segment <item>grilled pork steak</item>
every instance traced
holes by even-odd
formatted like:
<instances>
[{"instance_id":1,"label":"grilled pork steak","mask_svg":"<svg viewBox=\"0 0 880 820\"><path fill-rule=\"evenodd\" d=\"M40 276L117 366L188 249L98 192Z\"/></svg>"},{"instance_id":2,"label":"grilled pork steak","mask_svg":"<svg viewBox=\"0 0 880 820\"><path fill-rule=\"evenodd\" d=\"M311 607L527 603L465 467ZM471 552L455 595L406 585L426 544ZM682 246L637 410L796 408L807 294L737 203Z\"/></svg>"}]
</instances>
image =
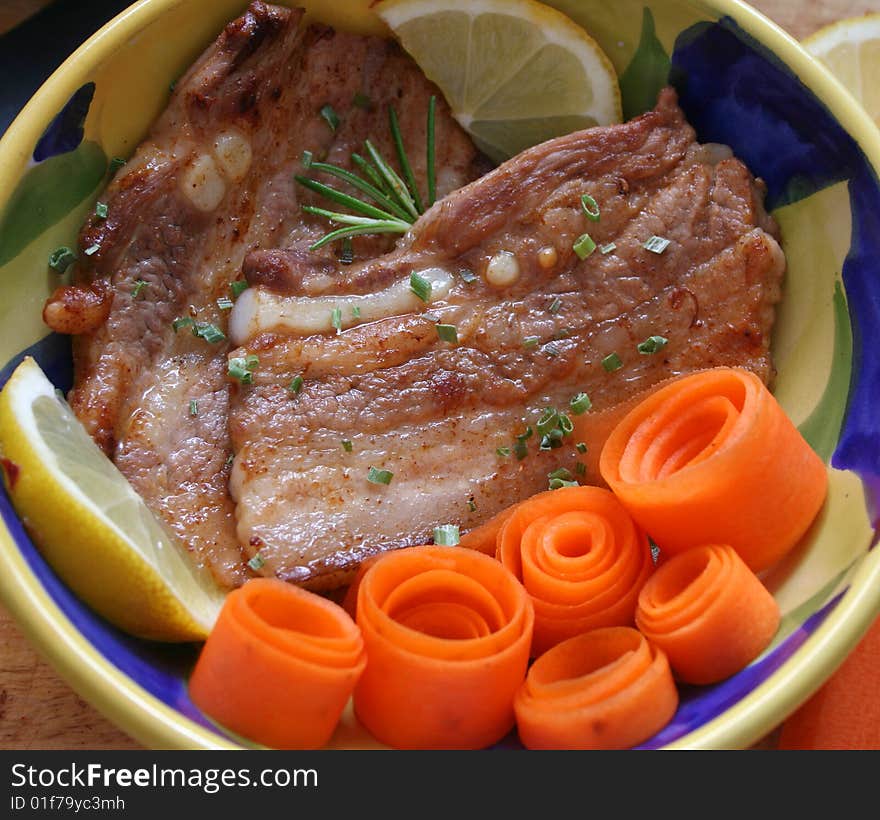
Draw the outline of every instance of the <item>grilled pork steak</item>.
<instances>
[{"instance_id":1,"label":"grilled pork steak","mask_svg":"<svg viewBox=\"0 0 880 820\"><path fill-rule=\"evenodd\" d=\"M369 137L386 156L394 155L387 123L387 106L394 102L417 177L424 186L425 117L430 96L438 92L394 42L299 25L303 13L254 2L243 16L229 24L219 38L178 82L167 109L101 198L108 208L106 218L92 217L80 236L81 261L73 285L60 290L48 301L43 318L57 331L74 334L75 383L69 399L79 418L147 502L225 586L242 582L247 574L236 534L228 490L230 449L227 421L229 398L225 337L227 315L222 307L246 260L258 263L265 285L284 285L283 270L273 270L267 249L315 240L327 230L324 220L302 214L301 204L317 202L315 196L295 184L292 176L303 172L303 150L347 168L352 154ZM438 188L441 195L479 176L484 163L440 99L437 110ZM355 238L354 253L376 255L394 246L388 237ZM332 247L309 258L326 266L335 259ZM183 318L197 323L174 330L173 321Z\"/></svg>"},{"instance_id":2,"label":"grilled pork steak","mask_svg":"<svg viewBox=\"0 0 880 820\"><path fill-rule=\"evenodd\" d=\"M575 133L530 149L430 208L391 254L327 275L317 275L302 244L274 254L274 265L285 268L286 296L252 287L235 307L229 328L240 347L231 357L258 356L252 385L241 385L233 395L230 426L236 456L231 480L240 541L263 560L261 572L322 589L342 583L361 559L381 551L431 541L433 527L451 522L469 530L513 502L547 488L548 474L562 467L575 472L575 440L547 432L542 451L539 421L547 406L566 411L573 395L587 391L595 408L607 407L669 376L715 365L740 365L770 378L769 336L785 263L772 222L762 207L763 190L746 168L723 147L697 145L671 90L665 90L655 110L624 125ZM585 217L581 196L593 196L601 214L596 223ZM653 335L669 342L652 354L636 346ZM422 299L411 290L411 274L422 291ZM418 280L432 283L427 297Z\"/></svg>"}]
</instances>

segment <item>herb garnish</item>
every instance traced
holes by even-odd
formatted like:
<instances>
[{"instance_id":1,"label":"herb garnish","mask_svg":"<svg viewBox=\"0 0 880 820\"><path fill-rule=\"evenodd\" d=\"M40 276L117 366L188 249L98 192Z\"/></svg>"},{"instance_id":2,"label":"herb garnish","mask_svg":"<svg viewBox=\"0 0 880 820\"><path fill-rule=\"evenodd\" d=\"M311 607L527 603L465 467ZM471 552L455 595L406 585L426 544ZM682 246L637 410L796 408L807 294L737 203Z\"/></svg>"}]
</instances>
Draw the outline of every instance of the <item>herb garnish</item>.
<instances>
[{"instance_id":1,"label":"herb garnish","mask_svg":"<svg viewBox=\"0 0 880 820\"><path fill-rule=\"evenodd\" d=\"M433 535L434 544L441 546L457 546L460 542L460 529L458 525L450 524L446 524L434 528Z\"/></svg>"},{"instance_id":2,"label":"herb garnish","mask_svg":"<svg viewBox=\"0 0 880 820\"><path fill-rule=\"evenodd\" d=\"M662 254L670 244L671 240L655 235L654 235L643 244L643 247L647 250L656 254Z\"/></svg>"},{"instance_id":3,"label":"herb garnish","mask_svg":"<svg viewBox=\"0 0 880 820\"><path fill-rule=\"evenodd\" d=\"M302 206L305 212L326 218L332 222L345 226L330 232L309 247L314 250L330 242L358 235L388 233L405 233L420 215L435 202L436 194L435 155L435 118L436 98L431 96L427 118L427 199L423 204L403 142L396 111L389 107L389 125L403 177L402 179L368 139L364 143L366 158L354 153L351 158L360 171L361 175L328 163L310 161L305 167L312 171L325 173L350 184L370 201L359 199L309 177L295 176L297 182L324 197L351 210L353 214L331 211L313 206ZM332 109L326 106L320 112L334 129L339 121ZM324 112L329 108L333 118Z\"/></svg>"},{"instance_id":4,"label":"herb garnish","mask_svg":"<svg viewBox=\"0 0 880 820\"><path fill-rule=\"evenodd\" d=\"M591 409L592 403L588 395L588 394L581 392L577 394L570 400L569 404L571 411L574 415L580 415Z\"/></svg>"},{"instance_id":5,"label":"herb garnish","mask_svg":"<svg viewBox=\"0 0 880 820\"><path fill-rule=\"evenodd\" d=\"M228 375L242 384L251 384L253 381L253 371L256 370L259 364L259 357L253 354L249 354L244 357L233 357L229 359L228 366Z\"/></svg>"},{"instance_id":6,"label":"herb garnish","mask_svg":"<svg viewBox=\"0 0 880 820\"><path fill-rule=\"evenodd\" d=\"M443 341L453 344L458 344L457 326L448 324L437 324L436 328L439 338Z\"/></svg>"},{"instance_id":7,"label":"herb garnish","mask_svg":"<svg viewBox=\"0 0 880 820\"><path fill-rule=\"evenodd\" d=\"M263 567L265 563L265 560L258 551L247 563L252 570L257 571Z\"/></svg>"},{"instance_id":8,"label":"herb garnish","mask_svg":"<svg viewBox=\"0 0 880 820\"><path fill-rule=\"evenodd\" d=\"M605 357L602 361L602 366L606 372L614 372L622 367L622 361L617 353L613 352Z\"/></svg>"},{"instance_id":9,"label":"herb garnish","mask_svg":"<svg viewBox=\"0 0 880 820\"><path fill-rule=\"evenodd\" d=\"M249 285L246 280L242 279L243 280L237 280L230 282L229 287L234 299L237 299L244 291L248 289Z\"/></svg>"},{"instance_id":10,"label":"herb garnish","mask_svg":"<svg viewBox=\"0 0 880 820\"><path fill-rule=\"evenodd\" d=\"M301 390L303 385L303 379L301 375L298 375L293 378L291 382L288 386L288 392L294 395L298 394Z\"/></svg>"},{"instance_id":11,"label":"herb garnish","mask_svg":"<svg viewBox=\"0 0 880 820\"><path fill-rule=\"evenodd\" d=\"M581 195L581 204L583 212L588 219L594 222L600 221L600 209L598 204L594 198L588 194Z\"/></svg>"},{"instance_id":12,"label":"herb garnish","mask_svg":"<svg viewBox=\"0 0 880 820\"><path fill-rule=\"evenodd\" d=\"M393 477L393 473L391 471L380 469L370 466L367 477L367 480L372 483L385 485L389 485Z\"/></svg>"},{"instance_id":13,"label":"herb garnish","mask_svg":"<svg viewBox=\"0 0 880 820\"><path fill-rule=\"evenodd\" d=\"M109 211L107 203L102 202L97 202L95 208L95 213L98 218L102 219L106 219L108 215Z\"/></svg>"},{"instance_id":14,"label":"herb garnish","mask_svg":"<svg viewBox=\"0 0 880 820\"><path fill-rule=\"evenodd\" d=\"M137 299L147 284L147 282L141 279L137 279L131 292L132 299Z\"/></svg>"},{"instance_id":15,"label":"herb garnish","mask_svg":"<svg viewBox=\"0 0 880 820\"><path fill-rule=\"evenodd\" d=\"M596 244L589 234L584 233L577 239L573 245L573 249L576 255L582 260L584 260L592 254L596 248Z\"/></svg>"},{"instance_id":16,"label":"herb garnish","mask_svg":"<svg viewBox=\"0 0 880 820\"><path fill-rule=\"evenodd\" d=\"M641 354L648 355L656 353L666 346L668 342L667 338L658 335L654 335L649 337L638 345L637 349Z\"/></svg>"},{"instance_id":17,"label":"herb garnish","mask_svg":"<svg viewBox=\"0 0 880 820\"><path fill-rule=\"evenodd\" d=\"M330 104L325 104L320 110L320 114L332 131L336 131L340 124L340 119L338 115Z\"/></svg>"},{"instance_id":18,"label":"herb garnish","mask_svg":"<svg viewBox=\"0 0 880 820\"><path fill-rule=\"evenodd\" d=\"M562 467L553 471L548 474L549 488L551 490L559 489L565 487L578 486L578 482L574 480L572 473L567 469Z\"/></svg>"},{"instance_id":19,"label":"herb garnish","mask_svg":"<svg viewBox=\"0 0 880 820\"><path fill-rule=\"evenodd\" d=\"M76 254L69 247L61 246L52 251L48 259L48 266L58 273L64 273L71 264L77 260Z\"/></svg>"}]
</instances>

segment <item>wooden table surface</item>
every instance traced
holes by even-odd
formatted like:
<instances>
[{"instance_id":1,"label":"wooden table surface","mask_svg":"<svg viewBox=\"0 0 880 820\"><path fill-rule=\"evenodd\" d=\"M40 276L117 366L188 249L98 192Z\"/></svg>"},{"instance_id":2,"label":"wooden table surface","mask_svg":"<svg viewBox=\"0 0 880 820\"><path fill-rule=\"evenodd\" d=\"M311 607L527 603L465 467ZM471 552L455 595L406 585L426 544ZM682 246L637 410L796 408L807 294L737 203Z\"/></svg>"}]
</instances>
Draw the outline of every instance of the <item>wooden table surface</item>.
<instances>
[{"instance_id":1,"label":"wooden table surface","mask_svg":"<svg viewBox=\"0 0 880 820\"><path fill-rule=\"evenodd\" d=\"M31 646L7 613L0 608L0 749L136 749L140 746L110 723L71 690ZM880 0L753 0L752 4L797 38L803 38L822 26L841 18L880 11ZM15 0L0 6L0 33L27 14L28 9L36 9L46 3L38 0Z\"/></svg>"}]
</instances>

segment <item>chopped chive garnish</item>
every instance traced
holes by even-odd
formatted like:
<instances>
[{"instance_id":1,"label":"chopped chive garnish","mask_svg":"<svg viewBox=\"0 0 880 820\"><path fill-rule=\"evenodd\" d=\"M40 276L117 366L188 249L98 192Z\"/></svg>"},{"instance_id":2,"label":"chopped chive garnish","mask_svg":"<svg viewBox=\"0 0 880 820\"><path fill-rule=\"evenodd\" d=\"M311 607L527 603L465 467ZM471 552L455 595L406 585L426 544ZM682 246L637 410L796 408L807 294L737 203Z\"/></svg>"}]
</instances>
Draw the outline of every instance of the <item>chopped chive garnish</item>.
<instances>
[{"instance_id":1,"label":"chopped chive garnish","mask_svg":"<svg viewBox=\"0 0 880 820\"><path fill-rule=\"evenodd\" d=\"M320 114L332 131L336 131L340 124L340 118L331 105L327 104L320 109Z\"/></svg>"},{"instance_id":2,"label":"chopped chive garnish","mask_svg":"<svg viewBox=\"0 0 880 820\"><path fill-rule=\"evenodd\" d=\"M237 299L244 291L248 289L249 285L247 281L242 279L243 280L238 280L232 281L229 285L230 290L234 299Z\"/></svg>"},{"instance_id":3,"label":"chopped chive garnish","mask_svg":"<svg viewBox=\"0 0 880 820\"><path fill-rule=\"evenodd\" d=\"M553 334L553 340L560 340L566 338L570 336L570 330L566 328L562 328Z\"/></svg>"},{"instance_id":4,"label":"chopped chive garnish","mask_svg":"<svg viewBox=\"0 0 880 820\"><path fill-rule=\"evenodd\" d=\"M582 476L586 474L586 466L582 462L578 462L575 466L575 473Z\"/></svg>"},{"instance_id":5,"label":"chopped chive garnish","mask_svg":"<svg viewBox=\"0 0 880 820\"><path fill-rule=\"evenodd\" d=\"M541 339L537 336L528 336L523 339L523 345L527 348L535 348L539 343Z\"/></svg>"},{"instance_id":6,"label":"chopped chive garnish","mask_svg":"<svg viewBox=\"0 0 880 820\"><path fill-rule=\"evenodd\" d=\"M525 431L521 435L517 436L517 440L521 441L525 441L532 437L533 433L533 430L531 426L527 426Z\"/></svg>"},{"instance_id":7,"label":"chopped chive garnish","mask_svg":"<svg viewBox=\"0 0 880 820\"><path fill-rule=\"evenodd\" d=\"M513 448L513 452L518 460L523 460L528 454L528 448L524 440L518 438Z\"/></svg>"},{"instance_id":8,"label":"chopped chive garnish","mask_svg":"<svg viewBox=\"0 0 880 820\"><path fill-rule=\"evenodd\" d=\"M554 358L560 355L560 351L558 347L552 343L547 343L543 349L546 354L552 358Z\"/></svg>"},{"instance_id":9,"label":"chopped chive garnish","mask_svg":"<svg viewBox=\"0 0 880 820\"><path fill-rule=\"evenodd\" d=\"M509 457L511 454L511 449L505 445L500 447L496 448L496 454L501 457Z\"/></svg>"},{"instance_id":10,"label":"chopped chive garnish","mask_svg":"<svg viewBox=\"0 0 880 820\"><path fill-rule=\"evenodd\" d=\"M585 442L580 442L576 444L576 449L578 453L583 454L587 453L587 446Z\"/></svg>"},{"instance_id":11,"label":"chopped chive garnish","mask_svg":"<svg viewBox=\"0 0 880 820\"><path fill-rule=\"evenodd\" d=\"M288 392L294 395L298 394L301 390L303 385L303 379L301 375L296 375L292 380L288 386Z\"/></svg>"},{"instance_id":12,"label":"chopped chive garnish","mask_svg":"<svg viewBox=\"0 0 880 820\"><path fill-rule=\"evenodd\" d=\"M596 244L589 234L585 233L578 238L573 245L573 249L576 255L582 260L583 260L590 256L596 249Z\"/></svg>"},{"instance_id":13,"label":"chopped chive garnish","mask_svg":"<svg viewBox=\"0 0 880 820\"><path fill-rule=\"evenodd\" d=\"M251 559L247 562L249 567L254 571L258 571L263 567L265 563L264 559L258 551Z\"/></svg>"},{"instance_id":14,"label":"chopped chive garnish","mask_svg":"<svg viewBox=\"0 0 880 820\"><path fill-rule=\"evenodd\" d=\"M258 367L259 361L258 357L254 354L250 354L245 357L233 357L229 359L228 366L228 375L242 384L251 384L253 381L253 371Z\"/></svg>"},{"instance_id":15,"label":"chopped chive garnish","mask_svg":"<svg viewBox=\"0 0 880 820\"><path fill-rule=\"evenodd\" d=\"M545 451L555 449L562 446L562 432L557 428L542 437L539 447L540 450Z\"/></svg>"},{"instance_id":16,"label":"chopped chive garnish","mask_svg":"<svg viewBox=\"0 0 880 820\"><path fill-rule=\"evenodd\" d=\"M354 96L352 101L355 106L364 110L371 110L373 106L371 99L365 94L361 92L357 92Z\"/></svg>"},{"instance_id":17,"label":"chopped chive garnish","mask_svg":"<svg viewBox=\"0 0 880 820\"><path fill-rule=\"evenodd\" d=\"M555 297L550 304L547 309L551 314L557 314L562 307L562 303L561 298Z\"/></svg>"},{"instance_id":18,"label":"chopped chive garnish","mask_svg":"<svg viewBox=\"0 0 880 820\"><path fill-rule=\"evenodd\" d=\"M84 250L84 254L88 256L92 256L100 250L100 243L95 243L88 248Z\"/></svg>"},{"instance_id":19,"label":"chopped chive garnish","mask_svg":"<svg viewBox=\"0 0 880 820\"><path fill-rule=\"evenodd\" d=\"M218 343L226 339L225 334L217 326L210 323L194 323L192 331L195 336L203 339L209 343L213 344Z\"/></svg>"},{"instance_id":20,"label":"chopped chive garnish","mask_svg":"<svg viewBox=\"0 0 880 820\"><path fill-rule=\"evenodd\" d=\"M457 546L460 542L460 529L458 525L450 524L446 524L434 528L433 535L434 544L441 546Z\"/></svg>"},{"instance_id":21,"label":"chopped chive garnish","mask_svg":"<svg viewBox=\"0 0 880 820\"><path fill-rule=\"evenodd\" d=\"M549 488L551 490L559 489L565 487L578 486L577 481L573 480L573 475L567 468L559 468L548 474Z\"/></svg>"},{"instance_id":22,"label":"chopped chive garnish","mask_svg":"<svg viewBox=\"0 0 880 820\"><path fill-rule=\"evenodd\" d=\"M95 208L95 213L98 218L105 219L107 218L109 212L108 205L103 202L97 202Z\"/></svg>"},{"instance_id":23,"label":"chopped chive garnish","mask_svg":"<svg viewBox=\"0 0 880 820\"><path fill-rule=\"evenodd\" d=\"M421 301L428 302L430 298L432 290L432 286L431 282L415 272L411 272L410 277L410 289Z\"/></svg>"},{"instance_id":24,"label":"chopped chive garnish","mask_svg":"<svg viewBox=\"0 0 880 820\"><path fill-rule=\"evenodd\" d=\"M654 235L643 244L644 249L659 255L663 253L669 245L671 241L669 239L655 235Z\"/></svg>"},{"instance_id":25,"label":"chopped chive garnish","mask_svg":"<svg viewBox=\"0 0 880 820\"><path fill-rule=\"evenodd\" d=\"M367 476L367 480L372 483L385 485L389 485L392 479L393 475L391 471L380 469L370 466Z\"/></svg>"},{"instance_id":26,"label":"chopped chive garnish","mask_svg":"<svg viewBox=\"0 0 880 820\"><path fill-rule=\"evenodd\" d=\"M76 254L68 247L62 245L50 253L48 260L48 264L50 268L59 273L64 273L71 264L77 260Z\"/></svg>"},{"instance_id":27,"label":"chopped chive garnish","mask_svg":"<svg viewBox=\"0 0 880 820\"><path fill-rule=\"evenodd\" d=\"M331 322L332 326L336 329L337 333L340 333L342 328L342 310L338 307L334 307L331 311Z\"/></svg>"},{"instance_id":28,"label":"chopped chive garnish","mask_svg":"<svg viewBox=\"0 0 880 820\"><path fill-rule=\"evenodd\" d=\"M112 176L123 166L126 164L126 160L119 157L115 157L110 160L109 167L109 172Z\"/></svg>"},{"instance_id":29,"label":"chopped chive garnish","mask_svg":"<svg viewBox=\"0 0 880 820\"><path fill-rule=\"evenodd\" d=\"M474 498L470 497L468 500L467 505L470 512L476 512L477 508Z\"/></svg>"},{"instance_id":30,"label":"chopped chive garnish","mask_svg":"<svg viewBox=\"0 0 880 820\"><path fill-rule=\"evenodd\" d=\"M351 440L342 440L341 444L345 452L352 452L353 448L353 444Z\"/></svg>"},{"instance_id":31,"label":"chopped chive garnish","mask_svg":"<svg viewBox=\"0 0 880 820\"><path fill-rule=\"evenodd\" d=\"M193 417L198 416L198 400L192 399L189 403L189 415Z\"/></svg>"},{"instance_id":32,"label":"chopped chive garnish","mask_svg":"<svg viewBox=\"0 0 880 820\"><path fill-rule=\"evenodd\" d=\"M304 169L309 169L313 163L314 157L313 152L308 150L304 150L301 157L301 164Z\"/></svg>"},{"instance_id":33,"label":"chopped chive garnish","mask_svg":"<svg viewBox=\"0 0 880 820\"><path fill-rule=\"evenodd\" d=\"M622 367L622 362L619 356L615 351L605 357L602 361L602 366L606 372L614 372Z\"/></svg>"},{"instance_id":34,"label":"chopped chive garnish","mask_svg":"<svg viewBox=\"0 0 880 820\"><path fill-rule=\"evenodd\" d=\"M600 209L598 204L594 198L588 194L581 195L581 203L583 212L588 219L594 222L598 222L600 219Z\"/></svg>"},{"instance_id":35,"label":"chopped chive garnish","mask_svg":"<svg viewBox=\"0 0 880 820\"><path fill-rule=\"evenodd\" d=\"M599 249L602 255L608 255L617 249L616 243L612 242L601 246Z\"/></svg>"},{"instance_id":36,"label":"chopped chive garnish","mask_svg":"<svg viewBox=\"0 0 880 820\"><path fill-rule=\"evenodd\" d=\"M466 284L471 284L477 281L479 277L472 270L465 268L461 268L463 269L459 269L459 275Z\"/></svg>"},{"instance_id":37,"label":"chopped chive garnish","mask_svg":"<svg viewBox=\"0 0 880 820\"><path fill-rule=\"evenodd\" d=\"M668 339L659 335L655 335L649 337L638 345L637 348L640 353L647 355L656 353L667 345Z\"/></svg>"},{"instance_id":38,"label":"chopped chive garnish","mask_svg":"<svg viewBox=\"0 0 880 820\"><path fill-rule=\"evenodd\" d=\"M233 464L234 460L234 455L233 453L229 453L226 460L226 465L229 466Z\"/></svg>"},{"instance_id":39,"label":"chopped chive garnish","mask_svg":"<svg viewBox=\"0 0 880 820\"><path fill-rule=\"evenodd\" d=\"M553 429L558 427L559 415L555 408L549 407L544 410L536 424L537 430L540 435L546 435Z\"/></svg>"},{"instance_id":40,"label":"chopped chive garnish","mask_svg":"<svg viewBox=\"0 0 880 820\"><path fill-rule=\"evenodd\" d=\"M191 317L183 317L175 319L172 323L172 329L176 332L183 327L189 327L194 326L195 322Z\"/></svg>"},{"instance_id":41,"label":"chopped chive garnish","mask_svg":"<svg viewBox=\"0 0 880 820\"><path fill-rule=\"evenodd\" d=\"M436 327L439 338L443 341L453 344L457 344L458 342L457 329L455 325L445 324L437 324Z\"/></svg>"},{"instance_id":42,"label":"chopped chive garnish","mask_svg":"<svg viewBox=\"0 0 880 820\"><path fill-rule=\"evenodd\" d=\"M341 249L339 255L339 260L341 264L346 265L352 264L354 260L354 253L351 238L347 236L343 239Z\"/></svg>"},{"instance_id":43,"label":"chopped chive garnish","mask_svg":"<svg viewBox=\"0 0 880 820\"><path fill-rule=\"evenodd\" d=\"M352 318L357 319L361 317L361 310L359 306L355 305L351 307Z\"/></svg>"},{"instance_id":44,"label":"chopped chive garnish","mask_svg":"<svg viewBox=\"0 0 880 820\"><path fill-rule=\"evenodd\" d=\"M131 292L132 299L137 299L147 284L143 279L137 279Z\"/></svg>"},{"instance_id":45,"label":"chopped chive garnish","mask_svg":"<svg viewBox=\"0 0 880 820\"><path fill-rule=\"evenodd\" d=\"M223 296L216 300L217 307L221 310L228 310L233 309L234 303L229 297Z\"/></svg>"},{"instance_id":46,"label":"chopped chive garnish","mask_svg":"<svg viewBox=\"0 0 880 820\"><path fill-rule=\"evenodd\" d=\"M565 413L563 412L558 414L558 425L564 436L565 435L569 435L573 430L573 423L570 417Z\"/></svg>"},{"instance_id":47,"label":"chopped chive garnish","mask_svg":"<svg viewBox=\"0 0 880 820\"><path fill-rule=\"evenodd\" d=\"M588 394L581 392L577 394L570 400L569 405L571 412L575 415L580 415L591 409L592 403L588 395Z\"/></svg>"}]
</instances>

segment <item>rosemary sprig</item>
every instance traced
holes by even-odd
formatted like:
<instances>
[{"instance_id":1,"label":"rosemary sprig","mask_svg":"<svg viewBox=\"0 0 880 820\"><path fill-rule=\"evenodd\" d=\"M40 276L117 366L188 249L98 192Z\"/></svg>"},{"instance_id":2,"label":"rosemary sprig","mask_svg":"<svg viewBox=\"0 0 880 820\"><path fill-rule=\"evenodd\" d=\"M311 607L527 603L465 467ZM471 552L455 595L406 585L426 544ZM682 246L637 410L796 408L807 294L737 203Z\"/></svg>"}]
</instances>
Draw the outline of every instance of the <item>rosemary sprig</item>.
<instances>
[{"instance_id":1,"label":"rosemary sprig","mask_svg":"<svg viewBox=\"0 0 880 820\"><path fill-rule=\"evenodd\" d=\"M350 159L361 175L328 163L311 161L305 164L310 171L321 172L341 180L365 195L366 199L360 199L309 177L298 175L294 177L298 183L320 195L354 212L349 214L308 205L303 207L304 212L323 217L344 227L331 231L309 247L312 251L336 240L364 234L405 233L416 220L436 200L435 135L436 98L431 96L427 114L426 161L427 201L423 204L405 148L397 114L393 107L389 107L389 127L402 174L398 173L369 140L364 141L365 156L353 152Z\"/></svg>"}]
</instances>

